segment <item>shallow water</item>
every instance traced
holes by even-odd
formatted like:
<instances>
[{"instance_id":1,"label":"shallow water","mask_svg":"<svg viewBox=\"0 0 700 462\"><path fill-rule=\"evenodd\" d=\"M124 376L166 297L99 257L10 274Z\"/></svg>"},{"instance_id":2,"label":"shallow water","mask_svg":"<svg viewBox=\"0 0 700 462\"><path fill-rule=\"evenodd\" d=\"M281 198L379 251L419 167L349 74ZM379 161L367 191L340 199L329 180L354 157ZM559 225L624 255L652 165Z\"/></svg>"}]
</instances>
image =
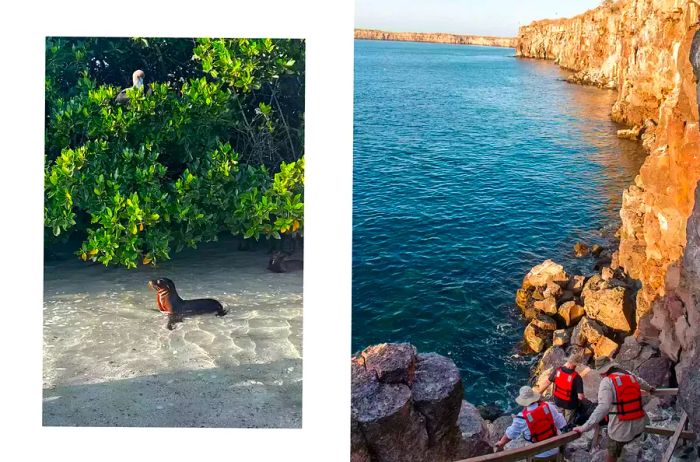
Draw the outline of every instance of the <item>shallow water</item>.
<instances>
[{"instance_id":1,"label":"shallow water","mask_svg":"<svg viewBox=\"0 0 700 462\"><path fill-rule=\"evenodd\" d=\"M44 425L112 426L297 427L301 426L302 344L302 272L275 274L266 270L268 254L264 251L239 252L231 243L219 243L174 255L174 259L154 267L129 270L84 264L75 258L50 261L45 264L44 317ZM187 318L172 331L166 330L166 316L157 310L155 292L147 288L147 280L165 276L173 280L182 299L217 298L229 312L223 317L207 314Z\"/></svg>"},{"instance_id":2,"label":"shallow water","mask_svg":"<svg viewBox=\"0 0 700 462\"><path fill-rule=\"evenodd\" d=\"M513 49L402 42L355 41L354 186L353 239L353 352L378 342L405 341L415 344L421 352L435 351L452 357L462 372L466 399L476 404L495 402L509 408L518 388L526 382L532 359L515 354L524 328L513 298L527 270L549 257L563 264L569 272L590 272L593 261L574 259L571 250L576 241L607 243L601 228L615 229L623 189L631 183L645 157L638 143L616 138L617 125L608 118L615 93L595 88L572 85L563 81L567 74L550 62L515 59Z\"/></svg>"}]
</instances>

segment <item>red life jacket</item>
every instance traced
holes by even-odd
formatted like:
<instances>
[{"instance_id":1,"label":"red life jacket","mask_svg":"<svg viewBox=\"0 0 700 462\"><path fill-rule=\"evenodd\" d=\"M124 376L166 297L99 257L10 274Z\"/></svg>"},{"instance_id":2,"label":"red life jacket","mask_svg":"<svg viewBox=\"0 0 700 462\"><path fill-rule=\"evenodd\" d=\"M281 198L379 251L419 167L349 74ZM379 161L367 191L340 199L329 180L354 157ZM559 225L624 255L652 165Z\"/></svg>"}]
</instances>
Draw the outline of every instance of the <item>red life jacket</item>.
<instances>
[{"instance_id":1,"label":"red life jacket","mask_svg":"<svg viewBox=\"0 0 700 462\"><path fill-rule=\"evenodd\" d=\"M522 412L522 418L524 418L531 436L529 441L534 442L542 441L557 435L557 429L554 422L554 419L547 403L540 401L538 403L538 407L530 411L526 407Z\"/></svg>"},{"instance_id":2,"label":"red life jacket","mask_svg":"<svg viewBox=\"0 0 700 462\"><path fill-rule=\"evenodd\" d=\"M642 403L641 390L640 386L635 377L631 375L622 373L616 373L609 375L615 391L615 400L612 404L616 406L616 411L610 412L610 414L617 414L619 421L626 421L639 419L645 416Z\"/></svg>"},{"instance_id":3,"label":"red life jacket","mask_svg":"<svg viewBox=\"0 0 700 462\"><path fill-rule=\"evenodd\" d=\"M574 393L573 388L574 380L578 375L576 371L569 373L563 371L561 367L557 370L554 382L554 396L562 400L570 403L570 402L574 401Z\"/></svg>"}]
</instances>

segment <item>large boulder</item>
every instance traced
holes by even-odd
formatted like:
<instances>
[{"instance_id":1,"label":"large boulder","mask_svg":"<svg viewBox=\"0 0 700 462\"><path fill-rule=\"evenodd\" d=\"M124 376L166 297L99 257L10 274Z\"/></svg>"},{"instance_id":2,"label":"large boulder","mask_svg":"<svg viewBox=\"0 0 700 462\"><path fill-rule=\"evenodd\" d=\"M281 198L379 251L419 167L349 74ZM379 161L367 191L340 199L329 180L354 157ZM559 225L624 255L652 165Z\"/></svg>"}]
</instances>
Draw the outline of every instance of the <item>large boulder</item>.
<instances>
[{"instance_id":1,"label":"large boulder","mask_svg":"<svg viewBox=\"0 0 700 462\"><path fill-rule=\"evenodd\" d=\"M616 331L626 333L631 333L633 329L633 308L630 303L630 297L628 289L620 286L604 289L584 291L585 295L584 304L584 309L587 316Z\"/></svg>"},{"instance_id":2,"label":"large boulder","mask_svg":"<svg viewBox=\"0 0 700 462\"><path fill-rule=\"evenodd\" d=\"M588 256L590 254L590 250L588 246L586 244L579 242L578 242L574 245L573 249L575 257L579 258Z\"/></svg>"},{"instance_id":3,"label":"large boulder","mask_svg":"<svg viewBox=\"0 0 700 462\"><path fill-rule=\"evenodd\" d=\"M458 424L461 434L461 447L459 453L459 458L469 458L490 453L492 448L489 442L489 435L486 421L482 418L477 408L466 401L462 401L459 415Z\"/></svg>"},{"instance_id":4,"label":"large boulder","mask_svg":"<svg viewBox=\"0 0 700 462\"><path fill-rule=\"evenodd\" d=\"M551 260L547 260L542 263L532 268L525 277L522 284L522 289L528 289L532 287L546 287L548 282L553 282L558 284L564 286L568 283L568 277L562 265L557 264Z\"/></svg>"},{"instance_id":5,"label":"large boulder","mask_svg":"<svg viewBox=\"0 0 700 462\"><path fill-rule=\"evenodd\" d=\"M570 343L572 329L558 329L553 332L552 341L552 346L564 346Z\"/></svg>"},{"instance_id":6,"label":"large boulder","mask_svg":"<svg viewBox=\"0 0 700 462\"><path fill-rule=\"evenodd\" d=\"M557 314L557 303L556 299L552 296L547 296L542 300L538 300L534 301L533 306L537 311L544 313L548 315L553 315Z\"/></svg>"},{"instance_id":7,"label":"large boulder","mask_svg":"<svg viewBox=\"0 0 700 462\"><path fill-rule=\"evenodd\" d=\"M531 324L538 328L543 330L552 331L556 330L557 326L556 321L552 318L543 314L538 314L531 322Z\"/></svg>"},{"instance_id":8,"label":"large boulder","mask_svg":"<svg viewBox=\"0 0 700 462\"><path fill-rule=\"evenodd\" d=\"M575 275L570 278L569 284L568 282L567 286L567 290L571 291L575 295L579 295L583 289L586 280L584 276L580 275Z\"/></svg>"},{"instance_id":9,"label":"large boulder","mask_svg":"<svg viewBox=\"0 0 700 462\"><path fill-rule=\"evenodd\" d=\"M491 423L487 423L488 429L488 439L489 443L493 446L502 438L505 433L506 429L512 424L513 418L511 415L505 415L498 418Z\"/></svg>"},{"instance_id":10,"label":"large boulder","mask_svg":"<svg viewBox=\"0 0 700 462\"><path fill-rule=\"evenodd\" d=\"M400 344L382 344L371 346L366 349L361 353L361 357L367 370L375 373L377 377L381 382L390 383L403 383L409 385L412 383L415 375L416 359L416 349L412 345L405 343Z\"/></svg>"},{"instance_id":11,"label":"large boulder","mask_svg":"<svg viewBox=\"0 0 700 462\"><path fill-rule=\"evenodd\" d=\"M582 319L573 330L571 338L571 344L583 347L589 347L592 351L595 360L600 360L604 358L611 358L617 350L619 345L605 335L605 328L597 322L587 317L583 317Z\"/></svg>"},{"instance_id":12,"label":"large boulder","mask_svg":"<svg viewBox=\"0 0 700 462\"><path fill-rule=\"evenodd\" d=\"M464 442L458 421L462 407L463 388L459 372L452 359L436 354L416 354L415 348L408 344L382 344L369 347L351 359L352 386L351 391L351 461L357 462L399 462L408 460L421 462L436 461L448 461L461 458L466 448L475 455L483 454L489 448L485 424L481 432L476 431Z\"/></svg>"},{"instance_id":13,"label":"large boulder","mask_svg":"<svg viewBox=\"0 0 700 462\"><path fill-rule=\"evenodd\" d=\"M426 425L430 443L434 445L448 437L454 429L454 423L459 415L463 392L463 388L459 371L451 359L434 353L418 354L415 378L412 388L413 400L416 408L426 419Z\"/></svg>"},{"instance_id":14,"label":"large boulder","mask_svg":"<svg viewBox=\"0 0 700 462\"><path fill-rule=\"evenodd\" d=\"M583 316L585 312L583 306L577 304L573 301L569 301L564 303L558 308L558 312L559 316L563 319L566 326L569 327L575 325Z\"/></svg>"},{"instance_id":15,"label":"large boulder","mask_svg":"<svg viewBox=\"0 0 700 462\"><path fill-rule=\"evenodd\" d=\"M551 335L551 331L547 331L539 328L532 321L525 329L524 334L524 343L533 353L540 353L546 347Z\"/></svg>"}]
</instances>

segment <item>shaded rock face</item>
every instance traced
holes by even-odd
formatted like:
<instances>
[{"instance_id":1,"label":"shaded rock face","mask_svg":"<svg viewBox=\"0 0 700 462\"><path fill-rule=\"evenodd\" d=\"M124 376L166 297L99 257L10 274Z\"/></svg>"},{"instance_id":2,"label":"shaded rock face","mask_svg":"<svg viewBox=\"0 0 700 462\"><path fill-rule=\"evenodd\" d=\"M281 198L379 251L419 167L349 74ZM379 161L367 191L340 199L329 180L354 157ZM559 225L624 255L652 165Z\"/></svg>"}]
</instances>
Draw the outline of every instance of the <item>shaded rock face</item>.
<instances>
[{"instance_id":1,"label":"shaded rock face","mask_svg":"<svg viewBox=\"0 0 700 462\"><path fill-rule=\"evenodd\" d=\"M634 128L629 134L631 138L640 136L649 154L635 181L623 194L618 262L631 277L640 281L643 288L637 292L637 319L650 312L653 301L667 292L664 286L666 272L670 264L681 257L686 241L686 223L693 207L695 186L700 178L700 145L698 85L700 37L698 39L700 4L690 0L624 0L607 3L573 18L537 21L519 29L516 55L553 60L561 66L574 71L570 81L617 89L617 97L611 111L613 119Z\"/></svg>"},{"instance_id":2,"label":"shaded rock face","mask_svg":"<svg viewBox=\"0 0 700 462\"><path fill-rule=\"evenodd\" d=\"M382 344L369 347L354 357L351 362L352 381L351 404L351 460L379 462L389 461L396 462L408 460L423 461L447 461L462 457L466 453L473 455L483 454L489 450L486 427L476 409L476 416L466 417L472 427L478 426L479 420L483 425L483 431L474 431L467 439L463 438L464 430L460 430L463 388L459 372L451 359L435 354L417 354L415 348L408 344Z\"/></svg>"},{"instance_id":3,"label":"shaded rock face","mask_svg":"<svg viewBox=\"0 0 700 462\"><path fill-rule=\"evenodd\" d=\"M515 48L517 38L450 34L444 33L426 33L404 32L390 32L378 30L364 29L355 29L354 35L355 39L400 41L423 42L487 46Z\"/></svg>"}]
</instances>

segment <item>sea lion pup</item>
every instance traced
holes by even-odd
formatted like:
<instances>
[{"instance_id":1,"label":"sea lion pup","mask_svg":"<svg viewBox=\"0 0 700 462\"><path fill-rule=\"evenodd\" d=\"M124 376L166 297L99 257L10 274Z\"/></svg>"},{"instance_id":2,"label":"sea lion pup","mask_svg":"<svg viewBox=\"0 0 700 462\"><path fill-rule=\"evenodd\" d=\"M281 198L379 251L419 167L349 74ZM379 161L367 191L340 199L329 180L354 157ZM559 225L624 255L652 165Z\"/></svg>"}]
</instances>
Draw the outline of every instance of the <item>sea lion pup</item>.
<instances>
[{"instance_id":1,"label":"sea lion pup","mask_svg":"<svg viewBox=\"0 0 700 462\"><path fill-rule=\"evenodd\" d=\"M218 316L222 316L227 313L220 302L214 299L202 299L184 300L178 295L173 281L167 278L161 278L148 281L148 286L157 291L157 306L161 312L168 314L168 321L167 328L172 331L176 323L181 322L184 315L191 315L215 312Z\"/></svg>"},{"instance_id":2,"label":"sea lion pup","mask_svg":"<svg viewBox=\"0 0 700 462\"><path fill-rule=\"evenodd\" d=\"M282 251L274 251L269 260L267 269L273 272L280 273L295 271L303 269L303 260L293 259L295 260L289 259L292 254Z\"/></svg>"}]
</instances>

